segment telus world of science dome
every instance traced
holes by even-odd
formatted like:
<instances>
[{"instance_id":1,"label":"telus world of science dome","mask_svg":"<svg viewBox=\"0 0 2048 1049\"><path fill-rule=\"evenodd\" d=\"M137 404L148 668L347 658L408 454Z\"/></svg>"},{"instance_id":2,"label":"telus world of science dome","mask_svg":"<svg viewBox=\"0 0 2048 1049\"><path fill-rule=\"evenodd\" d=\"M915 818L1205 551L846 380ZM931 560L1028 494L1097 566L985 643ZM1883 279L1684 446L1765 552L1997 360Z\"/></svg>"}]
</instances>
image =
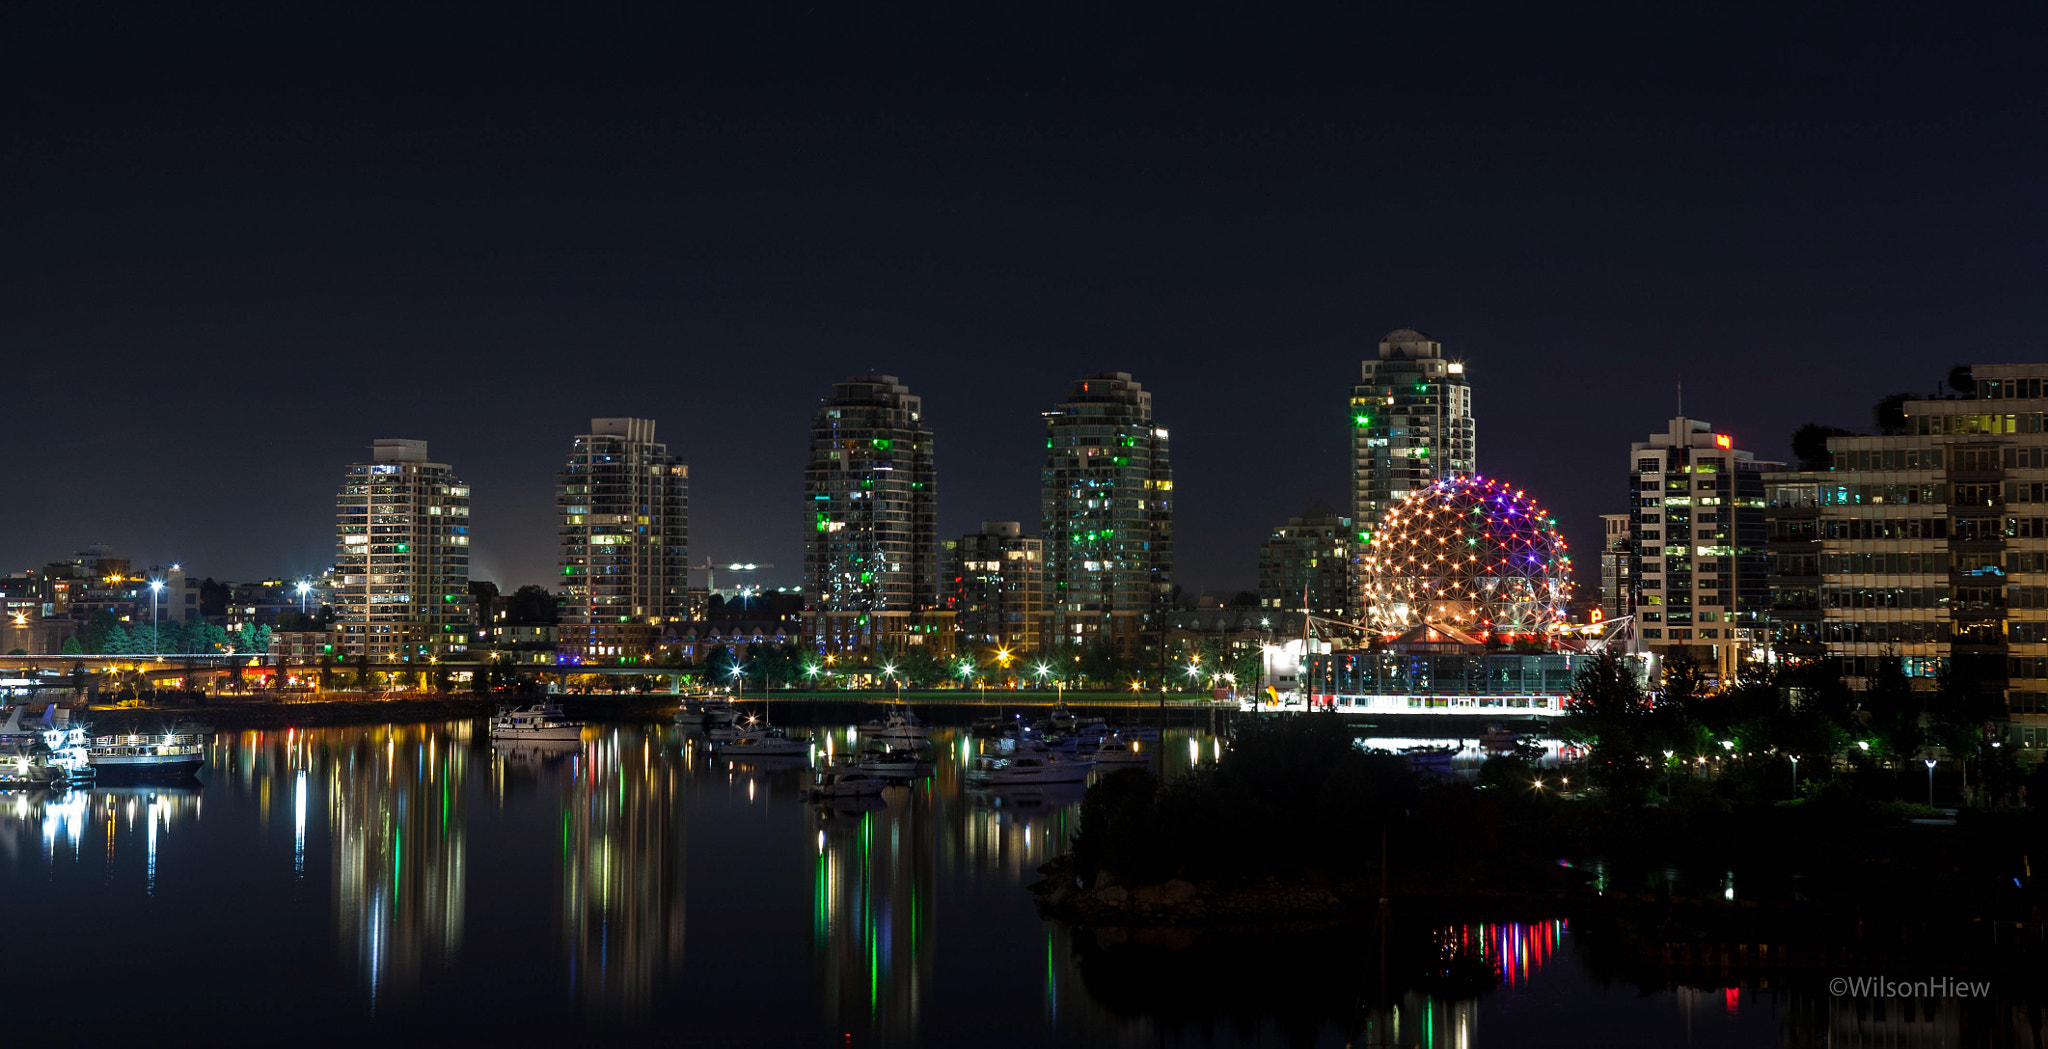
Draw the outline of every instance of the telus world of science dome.
<instances>
[{"instance_id":1,"label":"telus world of science dome","mask_svg":"<svg viewBox=\"0 0 2048 1049\"><path fill-rule=\"evenodd\" d=\"M1386 634L1397 634L1424 623L1451 627L1480 639L1493 635L1503 640L1544 636L1565 623L1570 587L1570 559L1554 521L1532 498L1500 481L1476 476L1440 480L1412 494L1388 510L1363 559L1369 625Z\"/></svg>"}]
</instances>

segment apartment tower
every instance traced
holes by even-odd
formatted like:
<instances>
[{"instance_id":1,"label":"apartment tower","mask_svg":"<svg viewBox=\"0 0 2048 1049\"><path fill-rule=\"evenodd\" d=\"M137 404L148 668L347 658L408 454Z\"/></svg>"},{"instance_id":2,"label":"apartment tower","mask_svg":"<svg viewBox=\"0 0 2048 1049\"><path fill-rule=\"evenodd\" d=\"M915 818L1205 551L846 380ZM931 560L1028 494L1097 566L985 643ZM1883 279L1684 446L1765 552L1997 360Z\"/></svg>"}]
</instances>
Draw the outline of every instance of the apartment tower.
<instances>
[{"instance_id":1,"label":"apartment tower","mask_svg":"<svg viewBox=\"0 0 2048 1049\"><path fill-rule=\"evenodd\" d=\"M911 644L950 643L950 616L937 616L938 544L933 436L923 417L921 401L891 375L868 375L842 380L813 413L805 477L805 631L818 651L888 650Z\"/></svg>"},{"instance_id":2,"label":"apartment tower","mask_svg":"<svg viewBox=\"0 0 2048 1049\"><path fill-rule=\"evenodd\" d=\"M347 466L337 497L337 558L334 593L343 652L350 658L366 657L373 662L419 662L468 649L472 620L468 590L470 489L446 464L429 462L427 441L401 439L375 439L370 461Z\"/></svg>"},{"instance_id":3,"label":"apartment tower","mask_svg":"<svg viewBox=\"0 0 2048 1049\"><path fill-rule=\"evenodd\" d=\"M984 521L979 532L965 535L953 547L952 599L960 643L973 648L1018 656L1040 652L1043 590L1043 545L1040 539L1023 535L1021 522Z\"/></svg>"},{"instance_id":4,"label":"apartment tower","mask_svg":"<svg viewBox=\"0 0 2048 1049\"><path fill-rule=\"evenodd\" d=\"M1173 485L1166 428L1154 424L1152 395L1124 372L1099 372L1075 380L1066 399L1045 414L1047 445L1041 485L1042 532L1045 557L1044 598L1047 652L1108 641L1131 655L1143 647L1145 635L1162 627L1171 591Z\"/></svg>"},{"instance_id":5,"label":"apartment tower","mask_svg":"<svg viewBox=\"0 0 2048 1049\"><path fill-rule=\"evenodd\" d=\"M564 661L580 663L630 663L650 657L665 625L685 618L687 594L688 467L655 440L656 421L636 418L592 418L589 432L575 437L558 477L556 501L559 518L558 653Z\"/></svg>"}]
</instances>

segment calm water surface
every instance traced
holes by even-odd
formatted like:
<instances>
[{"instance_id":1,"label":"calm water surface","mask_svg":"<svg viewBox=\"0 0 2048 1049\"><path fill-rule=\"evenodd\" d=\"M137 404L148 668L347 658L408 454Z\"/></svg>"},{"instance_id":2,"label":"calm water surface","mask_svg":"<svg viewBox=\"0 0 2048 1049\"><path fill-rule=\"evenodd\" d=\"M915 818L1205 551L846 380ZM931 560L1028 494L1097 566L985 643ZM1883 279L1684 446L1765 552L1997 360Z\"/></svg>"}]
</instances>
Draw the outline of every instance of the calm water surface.
<instances>
[{"instance_id":1,"label":"calm water surface","mask_svg":"<svg viewBox=\"0 0 2048 1049\"><path fill-rule=\"evenodd\" d=\"M56 1044L96 1044L135 1036L162 1042L502 1039L513 1045L580 1030L705 1045L1405 1045L1766 1044L1779 1040L1783 1002L1750 992L1644 992L1594 979L1566 922L1445 927L1502 962L1504 982L1478 996L1403 994L1387 1009L1361 986L1356 1006L1299 1008L1288 998L1306 973L1343 973L1350 941L1170 957L1158 964L1079 960L1071 933L1037 918L1025 887L1076 826L1079 794L990 796L963 789L962 761L978 744L958 729L936 729L937 772L864 808L826 809L799 796L808 773L721 761L701 740L666 726L592 726L579 744L495 746L473 722L221 734L196 787L99 789L88 795L0 794L0 878L13 905L5 939L18 974L11 1032ZM1214 753L1215 739L1197 730L1168 730L1152 760L1169 779ZM849 727L809 730L844 751ZM1163 973L1177 993L1130 990Z\"/></svg>"}]
</instances>

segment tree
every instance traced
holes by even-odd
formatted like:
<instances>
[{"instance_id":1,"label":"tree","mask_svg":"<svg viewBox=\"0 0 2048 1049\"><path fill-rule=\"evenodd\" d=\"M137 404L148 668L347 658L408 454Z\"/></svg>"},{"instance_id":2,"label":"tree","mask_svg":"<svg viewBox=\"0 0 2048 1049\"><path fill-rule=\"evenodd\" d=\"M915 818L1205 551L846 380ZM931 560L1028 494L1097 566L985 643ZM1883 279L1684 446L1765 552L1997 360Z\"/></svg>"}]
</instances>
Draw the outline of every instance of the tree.
<instances>
[{"instance_id":1,"label":"tree","mask_svg":"<svg viewBox=\"0 0 2048 1049\"><path fill-rule=\"evenodd\" d=\"M544 625L557 623L557 599L546 587L530 584L519 588L505 601L505 610L508 622L520 625Z\"/></svg>"},{"instance_id":2,"label":"tree","mask_svg":"<svg viewBox=\"0 0 2048 1049\"><path fill-rule=\"evenodd\" d=\"M1965 364L1956 364L1951 367L1945 377L1945 384L1953 393L1974 398L1976 390L1972 366Z\"/></svg>"},{"instance_id":3,"label":"tree","mask_svg":"<svg viewBox=\"0 0 2048 1049\"><path fill-rule=\"evenodd\" d=\"M1921 748L1924 737L1920 723L1925 704L1904 673L1903 662L1898 656L1880 658L1863 695L1863 708L1869 717L1869 726L1885 757L1895 762L1903 762L1913 757Z\"/></svg>"},{"instance_id":4,"label":"tree","mask_svg":"<svg viewBox=\"0 0 2048 1049\"><path fill-rule=\"evenodd\" d=\"M1602 651L1577 675L1572 693L1567 699L1564 729L1569 738L1588 746L1588 775L1594 785L1607 789L1612 796L1631 801L1643 795L1655 780L1655 773L1645 758L1654 726L1651 709L1631 668L1611 649Z\"/></svg>"},{"instance_id":5,"label":"tree","mask_svg":"<svg viewBox=\"0 0 2048 1049\"><path fill-rule=\"evenodd\" d=\"M1791 438L1791 446L1801 470L1826 470L1832 467L1832 456L1827 447L1828 437L1854 436L1853 431L1809 421L1793 431Z\"/></svg>"},{"instance_id":6,"label":"tree","mask_svg":"<svg viewBox=\"0 0 2048 1049\"><path fill-rule=\"evenodd\" d=\"M84 654L84 649L76 636L65 639L60 648L60 654L69 655L77 655Z\"/></svg>"},{"instance_id":7,"label":"tree","mask_svg":"<svg viewBox=\"0 0 2048 1049\"><path fill-rule=\"evenodd\" d=\"M1905 434L1909 424L1903 406L1906 401L1912 399L1915 395L1911 393L1902 392L1887 395L1879 400L1873 407L1873 418L1880 435L1897 436Z\"/></svg>"}]
</instances>

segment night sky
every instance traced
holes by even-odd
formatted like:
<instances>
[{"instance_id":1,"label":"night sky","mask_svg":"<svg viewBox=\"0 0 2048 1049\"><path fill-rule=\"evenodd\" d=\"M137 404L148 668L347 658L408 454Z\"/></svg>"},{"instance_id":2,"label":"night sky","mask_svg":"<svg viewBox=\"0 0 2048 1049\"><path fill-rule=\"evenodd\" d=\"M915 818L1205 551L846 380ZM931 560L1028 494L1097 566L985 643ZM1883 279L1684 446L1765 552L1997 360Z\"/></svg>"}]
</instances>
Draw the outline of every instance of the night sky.
<instances>
[{"instance_id":1,"label":"night sky","mask_svg":"<svg viewBox=\"0 0 2048 1049\"><path fill-rule=\"evenodd\" d=\"M1952 363L2041 360L2048 99L2042 8L1971 5L1909 14L1850 4L1799 15L1762 6L1456 6L1392 15L1351 5L1202 7L1034 3L521 7L479 3L456 9L17 2L0 12L0 338L7 384L0 569L25 569L97 541L220 579L313 572L331 562L338 470L380 436L424 438L474 486L474 576L513 586L553 575L552 473L590 416L648 415L693 468L692 559L775 561L764 583L800 582L804 445L810 408L846 374L894 373L922 397L937 439L942 538L997 518L1036 522L1043 411L1085 370L1129 370L1152 391L1177 464L1178 580L1192 592L1253 587L1258 541L1317 497L1347 505L1347 388L1384 331L1414 325L1443 341L1474 378L1481 471L1512 480L1555 509L1589 576L1599 513L1625 509L1627 442L1664 427L1682 374L1686 409L1774 459L1803 420L1867 429L1872 401L1895 389L1930 392Z\"/></svg>"}]
</instances>

